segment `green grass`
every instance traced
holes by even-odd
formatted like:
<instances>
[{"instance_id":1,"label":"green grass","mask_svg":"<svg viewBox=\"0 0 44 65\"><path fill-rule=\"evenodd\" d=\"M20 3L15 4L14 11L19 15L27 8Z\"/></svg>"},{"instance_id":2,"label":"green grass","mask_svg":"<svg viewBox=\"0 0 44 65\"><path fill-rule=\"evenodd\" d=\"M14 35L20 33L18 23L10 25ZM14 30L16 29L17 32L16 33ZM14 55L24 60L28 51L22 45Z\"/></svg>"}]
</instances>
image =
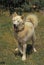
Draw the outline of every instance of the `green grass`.
<instances>
[{"instance_id":1,"label":"green grass","mask_svg":"<svg viewBox=\"0 0 44 65\"><path fill-rule=\"evenodd\" d=\"M11 17L6 15L0 15L0 65L44 65L44 15L43 15L40 13L34 13L37 14L40 21L38 26L36 30L36 34L37 38L35 45L36 49L37 49L37 53L34 53L34 52L28 55L27 56L27 60L24 62L22 61L20 56L17 55L16 57L14 53L16 51L14 51L17 46L17 42L14 36L13 23L12 25ZM1 63L1 62L5 62L6 63Z\"/></svg>"}]
</instances>

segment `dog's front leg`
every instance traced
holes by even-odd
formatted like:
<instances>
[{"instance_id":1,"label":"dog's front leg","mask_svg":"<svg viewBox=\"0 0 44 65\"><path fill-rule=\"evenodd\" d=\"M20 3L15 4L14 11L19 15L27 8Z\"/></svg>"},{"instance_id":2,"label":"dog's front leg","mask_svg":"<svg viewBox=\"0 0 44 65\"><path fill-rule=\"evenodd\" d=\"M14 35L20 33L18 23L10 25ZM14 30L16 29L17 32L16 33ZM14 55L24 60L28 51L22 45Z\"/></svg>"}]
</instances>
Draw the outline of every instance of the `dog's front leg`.
<instances>
[{"instance_id":1,"label":"dog's front leg","mask_svg":"<svg viewBox=\"0 0 44 65\"><path fill-rule=\"evenodd\" d=\"M23 53L22 47L20 42L18 42L18 46L15 50L17 53L19 51L22 55Z\"/></svg>"},{"instance_id":2,"label":"dog's front leg","mask_svg":"<svg viewBox=\"0 0 44 65\"><path fill-rule=\"evenodd\" d=\"M19 41L18 46L18 48L21 54L23 54L21 43Z\"/></svg>"},{"instance_id":3,"label":"dog's front leg","mask_svg":"<svg viewBox=\"0 0 44 65\"><path fill-rule=\"evenodd\" d=\"M23 45L23 53L22 60L25 61L26 59L26 50L27 44L25 42Z\"/></svg>"}]
</instances>

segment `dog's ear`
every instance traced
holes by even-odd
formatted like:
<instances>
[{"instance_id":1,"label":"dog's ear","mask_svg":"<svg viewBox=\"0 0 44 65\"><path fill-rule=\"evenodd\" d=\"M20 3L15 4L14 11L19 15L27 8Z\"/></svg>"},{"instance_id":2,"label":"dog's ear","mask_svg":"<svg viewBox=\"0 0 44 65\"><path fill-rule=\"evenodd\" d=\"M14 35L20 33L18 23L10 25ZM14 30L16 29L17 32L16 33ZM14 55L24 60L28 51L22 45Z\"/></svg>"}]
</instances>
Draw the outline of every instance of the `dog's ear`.
<instances>
[{"instance_id":1,"label":"dog's ear","mask_svg":"<svg viewBox=\"0 0 44 65\"><path fill-rule=\"evenodd\" d=\"M22 14L21 19L24 19L24 15L23 16Z\"/></svg>"},{"instance_id":2,"label":"dog's ear","mask_svg":"<svg viewBox=\"0 0 44 65\"><path fill-rule=\"evenodd\" d=\"M12 15L12 17L18 16L17 15L17 13L15 11Z\"/></svg>"}]
</instances>

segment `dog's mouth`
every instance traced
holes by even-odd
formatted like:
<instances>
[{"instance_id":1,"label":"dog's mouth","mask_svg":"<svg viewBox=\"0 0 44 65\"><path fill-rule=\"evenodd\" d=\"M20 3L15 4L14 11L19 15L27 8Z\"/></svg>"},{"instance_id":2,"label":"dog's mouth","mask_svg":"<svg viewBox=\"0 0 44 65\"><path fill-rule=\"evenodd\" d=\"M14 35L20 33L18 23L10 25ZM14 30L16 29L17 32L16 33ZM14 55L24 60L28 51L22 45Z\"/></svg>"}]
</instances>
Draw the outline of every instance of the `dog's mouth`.
<instances>
[{"instance_id":1,"label":"dog's mouth","mask_svg":"<svg viewBox=\"0 0 44 65\"><path fill-rule=\"evenodd\" d=\"M14 28L16 28L17 30L18 26L14 24Z\"/></svg>"},{"instance_id":2,"label":"dog's mouth","mask_svg":"<svg viewBox=\"0 0 44 65\"><path fill-rule=\"evenodd\" d=\"M16 32L18 32L18 26L14 24L15 33Z\"/></svg>"}]
</instances>

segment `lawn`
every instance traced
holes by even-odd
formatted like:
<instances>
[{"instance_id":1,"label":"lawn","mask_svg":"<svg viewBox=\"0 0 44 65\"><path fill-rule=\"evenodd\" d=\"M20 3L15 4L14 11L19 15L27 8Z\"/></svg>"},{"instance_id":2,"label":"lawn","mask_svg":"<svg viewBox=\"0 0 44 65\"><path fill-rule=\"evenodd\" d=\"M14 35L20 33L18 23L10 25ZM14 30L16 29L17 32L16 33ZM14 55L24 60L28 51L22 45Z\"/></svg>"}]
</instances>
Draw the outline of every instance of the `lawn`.
<instances>
[{"instance_id":1,"label":"lawn","mask_svg":"<svg viewBox=\"0 0 44 65\"><path fill-rule=\"evenodd\" d=\"M21 59L21 56L17 55L15 55L15 51L14 51L17 46L17 40L15 39L13 26L12 22L11 17L3 14L4 15L0 15L0 65L44 65L44 15L41 13L34 13L38 15L39 21L40 21L38 26L36 30L36 34L37 38L35 45L35 46L37 50L37 52L35 53L33 52L28 55L27 53L27 59L24 63Z\"/></svg>"}]
</instances>

